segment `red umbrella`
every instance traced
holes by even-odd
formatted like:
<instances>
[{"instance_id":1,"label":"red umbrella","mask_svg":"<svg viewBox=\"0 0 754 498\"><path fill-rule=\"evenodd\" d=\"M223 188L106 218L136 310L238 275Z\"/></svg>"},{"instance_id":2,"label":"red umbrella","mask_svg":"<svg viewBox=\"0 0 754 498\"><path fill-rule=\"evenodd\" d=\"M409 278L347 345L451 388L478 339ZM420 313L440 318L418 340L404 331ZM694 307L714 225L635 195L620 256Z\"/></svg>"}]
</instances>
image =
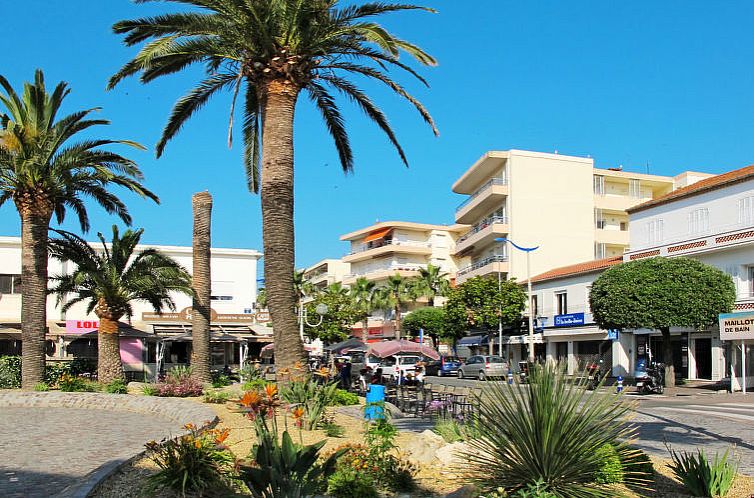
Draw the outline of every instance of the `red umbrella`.
<instances>
[{"instance_id":1,"label":"red umbrella","mask_svg":"<svg viewBox=\"0 0 754 498\"><path fill-rule=\"evenodd\" d=\"M381 358L387 357L399 353L418 353L436 360L440 359L440 354L434 349L428 346L414 342L405 340L391 340L370 345L369 349L369 353Z\"/></svg>"}]
</instances>

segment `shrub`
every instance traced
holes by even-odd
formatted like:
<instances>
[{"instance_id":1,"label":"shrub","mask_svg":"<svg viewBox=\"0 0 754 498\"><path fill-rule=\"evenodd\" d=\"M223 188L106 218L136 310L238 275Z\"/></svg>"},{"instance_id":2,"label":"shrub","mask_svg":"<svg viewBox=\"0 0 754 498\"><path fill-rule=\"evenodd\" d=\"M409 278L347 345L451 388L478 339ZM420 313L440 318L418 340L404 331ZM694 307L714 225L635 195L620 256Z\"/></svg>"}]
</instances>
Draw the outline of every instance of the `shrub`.
<instances>
[{"instance_id":1,"label":"shrub","mask_svg":"<svg viewBox=\"0 0 754 498\"><path fill-rule=\"evenodd\" d=\"M655 473L652 462L645 452L640 449L633 447L629 447L630 452L626 453L619 453L619 456L623 470L624 476L635 476L640 479L645 483L651 482L654 478Z\"/></svg>"},{"instance_id":2,"label":"shrub","mask_svg":"<svg viewBox=\"0 0 754 498\"><path fill-rule=\"evenodd\" d=\"M49 386L45 382L41 382L34 385L34 391L44 392L49 391Z\"/></svg>"},{"instance_id":3,"label":"shrub","mask_svg":"<svg viewBox=\"0 0 754 498\"><path fill-rule=\"evenodd\" d=\"M336 389L333 394L333 398L331 404L335 406L344 406L359 405L359 397L354 393L341 389Z\"/></svg>"},{"instance_id":4,"label":"shrub","mask_svg":"<svg viewBox=\"0 0 754 498\"><path fill-rule=\"evenodd\" d=\"M72 375L78 376L82 375L87 374L91 376L97 373L97 358L75 357L69 364L69 370Z\"/></svg>"},{"instance_id":5,"label":"shrub","mask_svg":"<svg viewBox=\"0 0 754 498\"><path fill-rule=\"evenodd\" d=\"M68 374L63 374L58 381L59 389L64 392L95 392L99 390L99 385L95 382L85 378Z\"/></svg>"},{"instance_id":6,"label":"shrub","mask_svg":"<svg viewBox=\"0 0 754 498\"><path fill-rule=\"evenodd\" d=\"M267 381L262 378L257 378L247 381L242 384L242 391L253 391L263 389L267 385Z\"/></svg>"},{"instance_id":7,"label":"shrub","mask_svg":"<svg viewBox=\"0 0 754 498\"><path fill-rule=\"evenodd\" d=\"M2 356L0 359L0 389L7 389L20 388L21 384L21 357L17 356Z\"/></svg>"},{"instance_id":8,"label":"shrub","mask_svg":"<svg viewBox=\"0 0 754 498\"><path fill-rule=\"evenodd\" d=\"M228 487L235 475L234 471L235 457L223 443L230 433L228 429L222 431L200 429L191 424L185 426L189 434L173 439L164 439L159 443L153 441L145 445L150 455L160 470L148 478L147 489L152 492L164 489L170 489L185 496L186 492L195 492L201 494L205 490Z\"/></svg>"},{"instance_id":9,"label":"shrub","mask_svg":"<svg viewBox=\"0 0 754 498\"><path fill-rule=\"evenodd\" d=\"M147 384L142 387L142 394L146 396L157 396L159 393L159 388L155 385L151 384Z\"/></svg>"},{"instance_id":10,"label":"shrub","mask_svg":"<svg viewBox=\"0 0 754 498\"><path fill-rule=\"evenodd\" d=\"M730 453L726 451L721 457L716 453L712 462L707 458L703 450L698 449L696 454L684 452L678 453L668 447L672 458L672 462L669 467L673 473L693 496L712 497L722 497L727 494L735 478L737 466L728 459Z\"/></svg>"},{"instance_id":11,"label":"shrub","mask_svg":"<svg viewBox=\"0 0 754 498\"><path fill-rule=\"evenodd\" d=\"M121 379L116 379L105 385L104 391L111 394L127 394L128 390L125 381Z\"/></svg>"},{"instance_id":12,"label":"shrub","mask_svg":"<svg viewBox=\"0 0 754 498\"><path fill-rule=\"evenodd\" d=\"M324 430L327 437L340 438L344 436L345 431L343 427L332 421L327 420L322 426Z\"/></svg>"},{"instance_id":13,"label":"shrub","mask_svg":"<svg viewBox=\"0 0 754 498\"><path fill-rule=\"evenodd\" d=\"M81 373L72 373L71 363L51 363L45 365L44 378L44 382L51 387L57 385L61 377L66 374L77 376Z\"/></svg>"},{"instance_id":14,"label":"shrub","mask_svg":"<svg viewBox=\"0 0 754 498\"><path fill-rule=\"evenodd\" d=\"M595 481L599 484L609 484L622 483L624 479L623 466L614 445L608 443L599 448L597 452L603 463L600 467L595 477Z\"/></svg>"},{"instance_id":15,"label":"shrub","mask_svg":"<svg viewBox=\"0 0 754 498\"><path fill-rule=\"evenodd\" d=\"M335 397L335 393L338 389L335 383L328 384L319 382L311 377L305 377L302 379L289 381L281 390L280 396L289 404L301 406L304 410L303 424L306 430L312 430L318 426L325 414L325 410L327 406L331 406Z\"/></svg>"},{"instance_id":16,"label":"shrub","mask_svg":"<svg viewBox=\"0 0 754 498\"><path fill-rule=\"evenodd\" d=\"M264 380L264 375L258 364L252 364L247 363L243 368L239 370L239 375L242 382L246 382L259 379Z\"/></svg>"},{"instance_id":17,"label":"shrub","mask_svg":"<svg viewBox=\"0 0 754 498\"><path fill-rule=\"evenodd\" d=\"M448 417L441 417L436 419L433 431L442 437L447 443L451 443L461 441L467 441L479 437L479 432L476 425L476 421L472 420L465 422L458 418Z\"/></svg>"},{"instance_id":18,"label":"shrub","mask_svg":"<svg viewBox=\"0 0 754 498\"><path fill-rule=\"evenodd\" d=\"M157 396L166 397L192 397L201 396L203 392L203 387L201 382L192 375L193 371L192 367L185 367L179 366L170 370L166 376L164 382L157 384Z\"/></svg>"},{"instance_id":19,"label":"shrub","mask_svg":"<svg viewBox=\"0 0 754 498\"><path fill-rule=\"evenodd\" d=\"M221 388L232 384L231 379L227 376L223 374L218 374L220 375L213 374L212 379L212 388Z\"/></svg>"},{"instance_id":20,"label":"shrub","mask_svg":"<svg viewBox=\"0 0 754 498\"><path fill-rule=\"evenodd\" d=\"M510 494L537 485L541 491L559 496L581 496L588 497L613 496L616 491L596 482L605 460L598 451L606 444L614 444L619 459L630 454L630 448L617 442L631 439L636 431L628 423L629 407L622 400L588 391L570 381L562 365L548 363L530 366L530 384L525 388L505 383L488 384L479 400L479 414L474 423L481 437L469 440L470 451L463 455L467 463L467 469L475 482L486 492L501 487ZM626 483L641 482L636 476L625 475Z\"/></svg>"},{"instance_id":21,"label":"shrub","mask_svg":"<svg viewBox=\"0 0 754 498\"><path fill-rule=\"evenodd\" d=\"M203 402L207 403L222 404L228 401L231 397L231 393L223 391L209 391L204 394Z\"/></svg>"},{"instance_id":22,"label":"shrub","mask_svg":"<svg viewBox=\"0 0 754 498\"><path fill-rule=\"evenodd\" d=\"M341 467L332 474L327 482L327 493L334 498L378 498L377 488L371 476L367 473L358 472L352 468L346 467Z\"/></svg>"}]
</instances>

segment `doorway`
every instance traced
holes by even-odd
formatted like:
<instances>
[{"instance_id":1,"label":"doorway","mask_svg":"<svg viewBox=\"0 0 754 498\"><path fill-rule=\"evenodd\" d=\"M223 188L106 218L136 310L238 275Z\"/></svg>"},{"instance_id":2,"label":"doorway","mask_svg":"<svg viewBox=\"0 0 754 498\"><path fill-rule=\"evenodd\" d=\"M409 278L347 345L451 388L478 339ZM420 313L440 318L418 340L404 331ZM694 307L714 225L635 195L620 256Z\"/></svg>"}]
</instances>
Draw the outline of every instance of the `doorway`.
<instances>
[{"instance_id":1,"label":"doorway","mask_svg":"<svg viewBox=\"0 0 754 498\"><path fill-rule=\"evenodd\" d=\"M700 339L695 339L694 355L696 362L697 378L702 379L707 379L711 380L712 376L711 344L711 338L702 338Z\"/></svg>"}]
</instances>

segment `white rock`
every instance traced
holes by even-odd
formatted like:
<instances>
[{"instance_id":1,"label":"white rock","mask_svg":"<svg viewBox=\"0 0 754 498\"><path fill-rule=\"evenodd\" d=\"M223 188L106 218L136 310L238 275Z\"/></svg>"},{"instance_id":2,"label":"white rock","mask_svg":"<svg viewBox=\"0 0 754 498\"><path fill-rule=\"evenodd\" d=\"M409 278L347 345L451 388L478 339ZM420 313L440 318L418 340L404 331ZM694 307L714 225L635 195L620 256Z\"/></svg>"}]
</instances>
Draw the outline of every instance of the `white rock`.
<instances>
[{"instance_id":1,"label":"white rock","mask_svg":"<svg viewBox=\"0 0 754 498\"><path fill-rule=\"evenodd\" d=\"M435 451L435 456L439 461L441 465L447 468L450 467L458 467L465 462L465 458L462 455L463 453L470 452L470 448L468 444L463 442L455 442L441 447Z\"/></svg>"}]
</instances>

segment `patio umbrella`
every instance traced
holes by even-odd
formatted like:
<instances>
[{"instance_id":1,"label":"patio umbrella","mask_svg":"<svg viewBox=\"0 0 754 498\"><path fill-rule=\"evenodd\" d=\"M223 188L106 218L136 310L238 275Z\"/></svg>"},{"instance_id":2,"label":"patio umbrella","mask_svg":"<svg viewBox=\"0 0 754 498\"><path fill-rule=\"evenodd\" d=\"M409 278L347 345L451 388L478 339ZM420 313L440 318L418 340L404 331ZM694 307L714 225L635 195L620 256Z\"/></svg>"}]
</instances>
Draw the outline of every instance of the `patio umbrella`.
<instances>
[{"instance_id":1,"label":"patio umbrella","mask_svg":"<svg viewBox=\"0 0 754 498\"><path fill-rule=\"evenodd\" d=\"M361 340L352 337L344 341L325 347L325 349L329 351L334 354L336 354L350 350L352 350L366 346Z\"/></svg>"},{"instance_id":2,"label":"patio umbrella","mask_svg":"<svg viewBox=\"0 0 754 498\"><path fill-rule=\"evenodd\" d=\"M440 359L439 353L434 349L428 346L414 342L405 340L393 340L372 344L369 348L369 353L381 358L387 357L399 353L418 353L436 360Z\"/></svg>"}]
</instances>

